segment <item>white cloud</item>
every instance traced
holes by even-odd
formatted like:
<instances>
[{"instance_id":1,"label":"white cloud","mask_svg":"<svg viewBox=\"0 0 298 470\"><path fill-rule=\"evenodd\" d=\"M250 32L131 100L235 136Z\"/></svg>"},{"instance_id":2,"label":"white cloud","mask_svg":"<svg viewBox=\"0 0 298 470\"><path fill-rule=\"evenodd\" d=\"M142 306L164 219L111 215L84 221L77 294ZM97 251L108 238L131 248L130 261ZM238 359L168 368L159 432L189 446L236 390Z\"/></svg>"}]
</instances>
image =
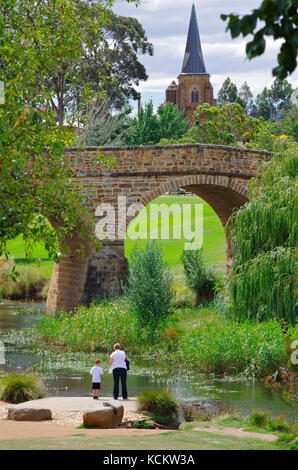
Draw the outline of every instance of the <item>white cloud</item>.
<instances>
[{"instance_id":1,"label":"white cloud","mask_svg":"<svg viewBox=\"0 0 298 470\"><path fill-rule=\"evenodd\" d=\"M227 75L235 82L238 87L246 80L250 86L254 94L260 93L265 86L270 86L273 80L271 73L272 68L277 65L277 54L281 43L268 38L266 46L266 51L261 57L248 62L245 53L245 45L248 38L232 40L230 34L225 32L226 24L220 18L221 13L237 12L241 14L246 14L260 5L260 0L201 0L196 0L195 3L201 37L202 47L207 70L211 75L211 79L216 94ZM149 77L148 81L140 84L139 90L147 96L151 95L155 101L162 101L165 90L172 80L178 76L181 70L185 47L191 8L193 0L143 0L138 8L122 0L115 3L114 9L116 13L126 16L134 16L138 18L145 30L149 40L153 43L155 50L154 57L145 56L140 58L146 67ZM289 80L294 86L298 87L298 74L294 73Z\"/></svg>"}]
</instances>

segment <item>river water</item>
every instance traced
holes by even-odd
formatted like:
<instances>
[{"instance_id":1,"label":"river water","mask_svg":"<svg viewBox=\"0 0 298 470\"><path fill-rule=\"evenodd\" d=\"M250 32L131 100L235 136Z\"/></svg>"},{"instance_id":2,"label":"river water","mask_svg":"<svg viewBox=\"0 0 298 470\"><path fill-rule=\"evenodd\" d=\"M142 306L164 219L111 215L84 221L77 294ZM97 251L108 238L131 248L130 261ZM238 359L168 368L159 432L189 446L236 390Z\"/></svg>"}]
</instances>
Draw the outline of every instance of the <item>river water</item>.
<instances>
[{"instance_id":1,"label":"river water","mask_svg":"<svg viewBox=\"0 0 298 470\"><path fill-rule=\"evenodd\" d=\"M0 365L0 370L24 370L28 368L37 367L38 374L42 377L46 387L46 396L89 396L91 392L89 371L93 364L94 356L81 353L70 354L62 352L49 356L48 351L34 351L27 348L21 349L17 340L15 347L11 339L17 336L24 329L39 321L41 317L16 314L19 307L43 307L43 304L5 301L1 301L0 306L0 338L4 343L5 364ZM167 389L173 391L180 400L189 401L202 401L210 403L221 402L235 406L244 414L248 414L252 410L261 409L270 411L273 415L277 416L281 414L290 417L292 413L291 409L281 402L279 398L271 395L270 391L265 388L262 382L254 381L218 379L205 376L190 376L177 375L174 370L171 378L166 377L152 373L152 367L148 361L136 363L132 360L132 369L128 374L128 388L130 395L134 396L146 389ZM108 364L103 364L105 375L102 382L101 395L110 396L112 389L112 377L108 372ZM9 344L6 343L7 332L9 334Z\"/></svg>"}]
</instances>

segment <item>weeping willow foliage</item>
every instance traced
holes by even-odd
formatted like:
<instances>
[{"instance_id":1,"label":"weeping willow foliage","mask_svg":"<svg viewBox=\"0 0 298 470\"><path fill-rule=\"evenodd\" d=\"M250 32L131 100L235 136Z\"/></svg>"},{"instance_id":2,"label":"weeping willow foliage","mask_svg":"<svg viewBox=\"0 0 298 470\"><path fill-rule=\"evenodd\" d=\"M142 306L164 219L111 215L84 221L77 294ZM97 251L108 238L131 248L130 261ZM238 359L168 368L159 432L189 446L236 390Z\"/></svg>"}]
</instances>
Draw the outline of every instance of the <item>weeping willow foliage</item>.
<instances>
[{"instance_id":1,"label":"weeping willow foliage","mask_svg":"<svg viewBox=\"0 0 298 470\"><path fill-rule=\"evenodd\" d=\"M231 243L233 258L233 266L230 281L231 313L233 317L242 320L246 318L262 321L270 318L274 318L292 323L296 322L295 299L295 257L297 237L297 190L298 148L297 144L292 144L286 149L279 148L271 162L265 166L260 178L252 181L251 188L250 201L234 215L230 222Z\"/></svg>"}]
</instances>

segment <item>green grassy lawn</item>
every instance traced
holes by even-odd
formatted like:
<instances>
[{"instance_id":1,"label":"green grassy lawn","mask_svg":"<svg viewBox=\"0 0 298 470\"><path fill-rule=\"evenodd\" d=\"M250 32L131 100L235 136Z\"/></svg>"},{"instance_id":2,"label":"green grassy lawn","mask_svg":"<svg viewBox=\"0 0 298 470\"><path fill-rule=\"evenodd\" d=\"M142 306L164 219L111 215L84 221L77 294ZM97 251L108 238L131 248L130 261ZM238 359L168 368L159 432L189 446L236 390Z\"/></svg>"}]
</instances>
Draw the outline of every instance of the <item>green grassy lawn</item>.
<instances>
[{"instance_id":1,"label":"green grassy lawn","mask_svg":"<svg viewBox=\"0 0 298 470\"><path fill-rule=\"evenodd\" d=\"M200 431L176 431L160 434L145 436L132 431L130 436L121 436L117 435L109 436L95 436L85 435L81 432L67 437L2 440L0 442L0 449L4 450L65 450L69 449L76 450L276 450L281 448L274 442L269 442L254 438L243 438Z\"/></svg>"},{"instance_id":2,"label":"green grassy lawn","mask_svg":"<svg viewBox=\"0 0 298 470\"><path fill-rule=\"evenodd\" d=\"M27 266L28 263L39 268L44 275L51 277L52 272L53 268L53 260L49 259L48 254L42 242L38 242L33 248L31 256L35 261L26 260L25 242L24 242L22 234L13 239L8 244L8 248L10 251L11 257L13 257L18 265L26 264Z\"/></svg>"},{"instance_id":3,"label":"green grassy lawn","mask_svg":"<svg viewBox=\"0 0 298 470\"><path fill-rule=\"evenodd\" d=\"M184 204L192 205L191 216L184 222L188 222L193 231L195 227L195 204L203 204L203 249L206 262L220 270L223 271L225 267L225 236L223 228L219 219L211 207L201 199L197 197L175 196L171 197L163 197L156 199L140 213L133 223L135 227L143 222L150 210L150 206L154 204L165 204L169 206L176 203L181 209L181 213ZM162 239L160 241L165 259L171 267L176 279L182 278L182 268L180 262L180 257L186 241L183 237L178 240L173 238L173 230L174 224L173 217L170 215L170 239L166 240ZM36 266L39 266L42 272L50 277L52 272L53 265L53 261L48 259L48 255L42 242L35 245L32 253L32 257L42 261L32 263ZM12 256L18 264L22 264L26 257L24 241L22 235L20 235L9 242L8 247ZM129 260L130 255L136 244L142 247L146 245L146 230L139 234L143 237L139 240L131 240L130 236L134 227L131 224L128 230L127 237L125 244L125 253ZM159 239L165 235L165 225L159 216L158 226L159 232Z\"/></svg>"},{"instance_id":4,"label":"green grassy lawn","mask_svg":"<svg viewBox=\"0 0 298 470\"><path fill-rule=\"evenodd\" d=\"M169 207L174 204L179 206L182 210L184 204L192 205L191 215L186 221L190 225L193 232L195 228L195 204L203 204L203 247L205 259L208 264L220 269L224 269L225 263L225 237L224 230L220 221L211 207L204 201L198 197L175 196L173 197L163 197L153 200L136 218L129 227L125 247L125 253L129 260L131 252L137 243L141 247L146 245L146 237L150 230L149 217L149 213L152 205L165 204ZM166 227L164 222L160 216L158 222L159 238L165 258L171 267L176 267L180 265L180 257L185 244L188 240L185 239L182 233L182 238L178 240L173 238L173 230L175 223L171 214L169 223L170 233L170 240L162 239L166 233ZM136 224L141 228L139 231L141 239L137 241L130 239L130 235ZM142 229L147 216L147 231ZM185 222L182 216L182 223Z\"/></svg>"}]
</instances>

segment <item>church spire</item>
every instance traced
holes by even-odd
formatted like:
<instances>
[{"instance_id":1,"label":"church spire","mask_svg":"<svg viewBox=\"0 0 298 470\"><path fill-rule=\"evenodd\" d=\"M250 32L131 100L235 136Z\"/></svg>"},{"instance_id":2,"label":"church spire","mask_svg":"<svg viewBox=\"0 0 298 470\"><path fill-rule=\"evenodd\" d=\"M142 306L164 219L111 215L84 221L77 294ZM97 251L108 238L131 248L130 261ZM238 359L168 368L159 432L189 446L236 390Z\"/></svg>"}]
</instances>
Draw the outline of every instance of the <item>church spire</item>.
<instances>
[{"instance_id":1,"label":"church spire","mask_svg":"<svg viewBox=\"0 0 298 470\"><path fill-rule=\"evenodd\" d=\"M206 70L202 51L196 13L195 5L193 4L192 8L187 41L184 59L182 69L182 74L206 74Z\"/></svg>"}]
</instances>

